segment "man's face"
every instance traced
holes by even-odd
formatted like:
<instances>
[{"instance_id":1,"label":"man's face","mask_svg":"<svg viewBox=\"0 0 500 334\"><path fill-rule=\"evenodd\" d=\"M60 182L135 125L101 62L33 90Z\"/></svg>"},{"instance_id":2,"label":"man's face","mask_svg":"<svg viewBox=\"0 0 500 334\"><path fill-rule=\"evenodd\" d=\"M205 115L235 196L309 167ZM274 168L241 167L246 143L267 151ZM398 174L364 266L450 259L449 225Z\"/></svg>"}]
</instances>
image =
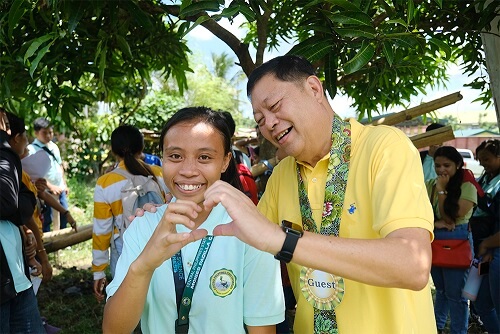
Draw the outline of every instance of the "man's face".
<instances>
[{"instance_id":1,"label":"man's face","mask_svg":"<svg viewBox=\"0 0 500 334\"><path fill-rule=\"evenodd\" d=\"M330 139L331 119L331 112L327 111L322 104L323 95L321 84L316 77L310 77L298 83L278 80L274 75L266 75L256 83L251 94L251 101L255 119L263 136L275 146L282 149L286 154L311 164L315 164L319 149L314 144L322 141L317 134L326 133Z\"/></svg>"},{"instance_id":2,"label":"man's face","mask_svg":"<svg viewBox=\"0 0 500 334\"><path fill-rule=\"evenodd\" d=\"M52 140L53 138L53 128L51 127L47 128L43 128L38 131L35 131L35 137L41 142L45 144L46 144Z\"/></svg>"},{"instance_id":3,"label":"man's face","mask_svg":"<svg viewBox=\"0 0 500 334\"><path fill-rule=\"evenodd\" d=\"M434 154L438 148L439 148L443 145L441 142L440 144L432 145L429 147L428 153L432 158L434 155Z\"/></svg>"}]
</instances>

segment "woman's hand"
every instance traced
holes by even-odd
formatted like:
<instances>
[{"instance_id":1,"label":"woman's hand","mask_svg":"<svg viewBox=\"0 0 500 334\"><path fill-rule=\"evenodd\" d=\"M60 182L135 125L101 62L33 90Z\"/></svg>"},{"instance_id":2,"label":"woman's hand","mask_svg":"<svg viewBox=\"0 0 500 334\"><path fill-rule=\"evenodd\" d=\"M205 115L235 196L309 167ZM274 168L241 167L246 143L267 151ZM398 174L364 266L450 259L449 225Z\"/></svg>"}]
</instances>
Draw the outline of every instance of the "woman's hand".
<instances>
[{"instance_id":1,"label":"woman's hand","mask_svg":"<svg viewBox=\"0 0 500 334\"><path fill-rule=\"evenodd\" d=\"M104 301L105 296L105 292L104 292L106 284L106 279L105 277L97 280L94 280L94 284L93 289L94 295L98 303L100 303L103 301Z\"/></svg>"},{"instance_id":2,"label":"woman's hand","mask_svg":"<svg viewBox=\"0 0 500 334\"><path fill-rule=\"evenodd\" d=\"M438 175L436 181L436 191L445 191L448 183L450 179L450 176L445 174L443 175Z\"/></svg>"},{"instance_id":3,"label":"woman's hand","mask_svg":"<svg viewBox=\"0 0 500 334\"><path fill-rule=\"evenodd\" d=\"M453 231L455 228L455 224L453 223L448 223L444 220L438 220L434 222L434 224L435 228L439 228L437 229L443 228L447 229L449 231Z\"/></svg>"},{"instance_id":4,"label":"woman's hand","mask_svg":"<svg viewBox=\"0 0 500 334\"><path fill-rule=\"evenodd\" d=\"M194 220L202 209L197 204L191 201L179 200L169 204L163 216L150 239L136 261L140 268L146 272L152 272L157 268L165 261L171 257L187 244L203 238L207 235L207 231L203 229L195 229L188 233L177 233L176 228L177 224L183 225L190 229L194 229L195 225Z\"/></svg>"}]
</instances>

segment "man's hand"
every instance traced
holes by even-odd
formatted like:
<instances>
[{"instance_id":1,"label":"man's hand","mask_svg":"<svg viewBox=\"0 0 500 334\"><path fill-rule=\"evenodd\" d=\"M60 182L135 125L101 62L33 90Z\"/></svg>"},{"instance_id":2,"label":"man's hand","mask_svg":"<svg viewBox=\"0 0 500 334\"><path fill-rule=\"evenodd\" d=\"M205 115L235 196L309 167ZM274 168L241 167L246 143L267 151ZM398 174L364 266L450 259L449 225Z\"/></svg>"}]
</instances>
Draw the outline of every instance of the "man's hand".
<instances>
[{"instance_id":1,"label":"man's hand","mask_svg":"<svg viewBox=\"0 0 500 334\"><path fill-rule=\"evenodd\" d=\"M155 213L158 207L162 206L164 204L147 203L145 204L144 204L143 208L137 208L134 214L128 217L129 221L131 222L137 217L142 217L146 211L147 212ZM173 197L173 195L169 193L167 193L165 197L166 203L165 201L166 204L170 203Z\"/></svg>"},{"instance_id":2,"label":"man's hand","mask_svg":"<svg viewBox=\"0 0 500 334\"><path fill-rule=\"evenodd\" d=\"M64 191L64 189L60 187L53 185L52 186L49 182L48 186L51 193L58 196Z\"/></svg>"},{"instance_id":3,"label":"man's hand","mask_svg":"<svg viewBox=\"0 0 500 334\"><path fill-rule=\"evenodd\" d=\"M276 250L271 245L271 237L276 236L275 232L280 229L278 225L271 222L263 215L259 211L250 198L243 193L226 182L222 181L216 181L213 185L209 187L205 193L205 200L203 204L206 210L211 209L220 203L224 206L230 216L233 220L232 223L219 225L213 231L214 235L225 236L235 236L242 241L260 250L275 254L280 249Z\"/></svg>"}]
</instances>

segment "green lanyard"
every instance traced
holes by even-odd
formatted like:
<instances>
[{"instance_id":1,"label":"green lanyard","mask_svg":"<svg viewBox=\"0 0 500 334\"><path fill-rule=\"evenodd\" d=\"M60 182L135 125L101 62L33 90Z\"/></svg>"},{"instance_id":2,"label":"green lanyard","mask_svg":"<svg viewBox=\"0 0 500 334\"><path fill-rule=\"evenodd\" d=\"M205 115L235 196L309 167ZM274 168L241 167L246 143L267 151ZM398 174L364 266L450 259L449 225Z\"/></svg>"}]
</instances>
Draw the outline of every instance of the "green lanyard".
<instances>
[{"instance_id":1,"label":"green lanyard","mask_svg":"<svg viewBox=\"0 0 500 334\"><path fill-rule=\"evenodd\" d=\"M199 276L213 240L214 236L206 236L201 242L186 282L184 280L184 268L183 268L181 252L176 253L172 258L172 267L175 285L178 314L178 318L175 323L175 333L188 333L189 329L189 314L192 302L193 295Z\"/></svg>"}]
</instances>

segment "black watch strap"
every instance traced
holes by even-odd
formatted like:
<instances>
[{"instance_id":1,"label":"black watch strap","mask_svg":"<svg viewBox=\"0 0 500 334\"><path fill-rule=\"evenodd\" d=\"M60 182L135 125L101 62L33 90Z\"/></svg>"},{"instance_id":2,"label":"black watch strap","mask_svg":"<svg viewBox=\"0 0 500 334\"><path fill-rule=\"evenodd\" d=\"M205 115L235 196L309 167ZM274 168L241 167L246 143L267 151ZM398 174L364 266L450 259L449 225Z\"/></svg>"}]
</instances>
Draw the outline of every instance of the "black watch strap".
<instances>
[{"instance_id":1,"label":"black watch strap","mask_svg":"<svg viewBox=\"0 0 500 334\"><path fill-rule=\"evenodd\" d=\"M283 231L286 233L285 241L284 242L281 251L277 253L274 257L278 260L283 262L288 263L292 260L293 256L297 243L299 239L303 233L300 227L294 229L289 225L293 225L287 221L283 221L282 226ZM298 225L293 224L294 226Z\"/></svg>"}]
</instances>

